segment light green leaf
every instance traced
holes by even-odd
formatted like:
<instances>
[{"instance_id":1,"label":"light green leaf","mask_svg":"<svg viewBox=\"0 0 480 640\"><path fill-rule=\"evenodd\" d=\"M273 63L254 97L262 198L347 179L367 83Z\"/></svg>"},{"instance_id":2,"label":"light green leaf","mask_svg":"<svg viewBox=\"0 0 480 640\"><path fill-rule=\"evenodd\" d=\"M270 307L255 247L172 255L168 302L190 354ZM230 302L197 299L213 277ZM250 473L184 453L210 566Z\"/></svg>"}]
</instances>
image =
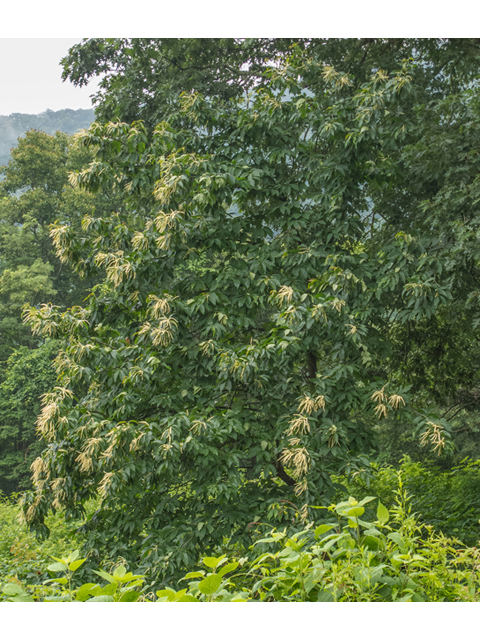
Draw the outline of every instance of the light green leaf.
<instances>
[{"instance_id":1,"label":"light green leaf","mask_svg":"<svg viewBox=\"0 0 480 640\"><path fill-rule=\"evenodd\" d=\"M320 537L323 534L331 530L336 525L323 524L318 526L315 530L314 534L316 538Z\"/></svg>"},{"instance_id":2,"label":"light green leaf","mask_svg":"<svg viewBox=\"0 0 480 640\"><path fill-rule=\"evenodd\" d=\"M86 560L86 558L84 559L79 559L74 561L70 563L68 569L72 572L76 571L79 567L83 565L83 564Z\"/></svg>"},{"instance_id":3,"label":"light green leaf","mask_svg":"<svg viewBox=\"0 0 480 640\"><path fill-rule=\"evenodd\" d=\"M75 599L78 601L82 602L86 601L91 593L92 589L97 586L99 586L94 583L84 583L76 592Z\"/></svg>"},{"instance_id":4,"label":"light green leaf","mask_svg":"<svg viewBox=\"0 0 480 640\"><path fill-rule=\"evenodd\" d=\"M389 512L385 506L380 502L379 503L377 509L377 518L379 522L381 525L385 525L389 520Z\"/></svg>"},{"instance_id":5,"label":"light green leaf","mask_svg":"<svg viewBox=\"0 0 480 640\"><path fill-rule=\"evenodd\" d=\"M141 592L133 590L128 590L122 594L119 600L119 602L136 602L140 596Z\"/></svg>"},{"instance_id":6,"label":"light green leaf","mask_svg":"<svg viewBox=\"0 0 480 640\"><path fill-rule=\"evenodd\" d=\"M116 582L115 578L106 572L105 571L97 570L93 570L94 572L95 573L106 580L111 583L115 583Z\"/></svg>"},{"instance_id":7,"label":"light green leaf","mask_svg":"<svg viewBox=\"0 0 480 640\"><path fill-rule=\"evenodd\" d=\"M72 563L74 561L78 558L79 554L79 550L78 549L76 550L70 554L66 562L68 564Z\"/></svg>"},{"instance_id":8,"label":"light green leaf","mask_svg":"<svg viewBox=\"0 0 480 640\"><path fill-rule=\"evenodd\" d=\"M212 574L203 580L198 584L198 588L200 592L206 595L213 595L219 588L221 584L222 580L221 576L217 574Z\"/></svg>"},{"instance_id":9,"label":"light green leaf","mask_svg":"<svg viewBox=\"0 0 480 640\"><path fill-rule=\"evenodd\" d=\"M54 572L67 571L69 566L65 564L60 562L56 562L51 564L47 566L47 570Z\"/></svg>"},{"instance_id":10,"label":"light green leaf","mask_svg":"<svg viewBox=\"0 0 480 640\"><path fill-rule=\"evenodd\" d=\"M205 557L201 560L207 567L215 569L218 566L226 561L226 556L224 555L218 558L212 557Z\"/></svg>"},{"instance_id":11,"label":"light green leaf","mask_svg":"<svg viewBox=\"0 0 480 640\"><path fill-rule=\"evenodd\" d=\"M182 580L193 578L197 578L198 577L203 578L205 574L205 572L203 571L196 571L194 572L190 572L186 574Z\"/></svg>"},{"instance_id":12,"label":"light green leaf","mask_svg":"<svg viewBox=\"0 0 480 640\"><path fill-rule=\"evenodd\" d=\"M226 565L222 567L218 573L219 576L222 577L227 573L234 571L239 565L239 563L238 562L234 562Z\"/></svg>"},{"instance_id":13,"label":"light green leaf","mask_svg":"<svg viewBox=\"0 0 480 640\"><path fill-rule=\"evenodd\" d=\"M118 579L125 577L126 571L126 570L125 566L121 565L114 570L113 577L117 578Z\"/></svg>"},{"instance_id":14,"label":"light green leaf","mask_svg":"<svg viewBox=\"0 0 480 640\"><path fill-rule=\"evenodd\" d=\"M15 583L9 583L2 587L2 592L6 595L10 596L14 596L19 595L25 593L23 587Z\"/></svg>"},{"instance_id":15,"label":"light green leaf","mask_svg":"<svg viewBox=\"0 0 480 640\"><path fill-rule=\"evenodd\" d=\"M352 508L347 510L345 515L346 515L350 518L359 517L363 515L365 511L363 507L356 506Z\"/></svg>"}]
</instances>

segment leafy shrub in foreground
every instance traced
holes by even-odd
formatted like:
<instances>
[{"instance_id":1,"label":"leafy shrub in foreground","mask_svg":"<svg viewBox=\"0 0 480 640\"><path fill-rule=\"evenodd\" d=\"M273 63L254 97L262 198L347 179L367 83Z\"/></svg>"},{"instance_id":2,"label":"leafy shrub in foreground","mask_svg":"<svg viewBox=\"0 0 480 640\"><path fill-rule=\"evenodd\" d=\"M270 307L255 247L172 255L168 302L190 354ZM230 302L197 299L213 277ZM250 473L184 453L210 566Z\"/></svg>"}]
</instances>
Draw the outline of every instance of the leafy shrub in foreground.
<instances>
[{"instance_id":1,"label":"leafy shrub in foreground","mask_svg":"<svg viewBox=\"0 0 480 640\"><path fill-rule=\"evenodd\" d=\"M42 586L24 586L15 580L2 586L3 599L14 601L82 601L122 602L145 601L176 602L315 601L320 602L361 601L394 602L455 601L478 601L480 550L461 547L459 541L435 534L432 527L420 525L412 514L408 495L399 476L399 487L396 493L396 502L390 511L379 501L373 521L364 520L366 505L370 505L376 498L368 496L359 502L353 498L328 507L326 520L315 527L312 522L303 530L289 537L285 532L273 530L256 543L261 552L251 563L244 559L230 563L226 556L203 558L203 568L185 575L187 586L177 590L168 587L153 594L146 592L145 576L133 574L120 564L112 572L94 571L107 584L87 583L75 588L73 575L85 562L76 551L67 558L56 558L47 570L63 575L47 580Z\"/></svg>"}]
</instances>

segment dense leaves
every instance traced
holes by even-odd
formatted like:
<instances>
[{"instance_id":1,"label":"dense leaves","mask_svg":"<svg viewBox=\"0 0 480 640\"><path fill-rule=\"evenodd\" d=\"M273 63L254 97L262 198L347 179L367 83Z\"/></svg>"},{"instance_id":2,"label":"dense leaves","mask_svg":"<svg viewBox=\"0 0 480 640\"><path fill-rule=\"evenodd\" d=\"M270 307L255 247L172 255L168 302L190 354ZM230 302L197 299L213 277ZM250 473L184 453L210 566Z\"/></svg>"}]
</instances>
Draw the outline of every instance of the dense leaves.
<instances>
[{"instance_id":1,"label":"dense leaves","mask_svg":"<svg viewBox=\"0 0 480 640\"><path fill-rule=\"evenodd\" d=\"M249 546L252 522L290 523L292 506L298 519L307 519L311 505L327 501L335 489L331 474L364 470L372 446L372 425L402 409L424 442L440 452L446 447L451 426L445 418L424 409L429 401L451 408L477 387L476 351L470 347L478 339L475 136L478 134L478 94L474 71L478 45L475 41L303 41L283 48L270 41L214 43L205 55L215 70L218 51L231 51L238 68L250 60L251 78L233 74L227 63L212 91L194 92L201 75L179 75L174 86L167 52L177 46L187 58L196 49L187 42L91 40L73 50L65 62L65 71L78 83L100 69L108 71L101 100L100 118L81 139L82 147L93 151L95 161L71 177L71 183L91 194L103 189L125 196L125 207L112 213L88 212L82 222L82 231L63 220L51 230L59 258L82 274L98 278L103 268L107 277L94 290L87 306L61 311L48 304L25 312L35 332L66 341L57 359L60 385L48 396L39 423L47 448L33 465L36 491L24 497L25 519L41 533L49 508L65 509L67 515L80 515L84 502L99 492L102 502L98 513L86 525L92 549L105 545L110 553L137 554L168 574L196 561L199 552L229 542ZM166 67L157 103L155 90L137 71L153 58ZM263 59L277 62L257 70L250 57L242 58L246 46L260 47ZM231 76L232 92L225 93L222 78ZM459 331L459 340L446 339L450 331ZM101 122L118 114L126 121ZM450 138L456 151L446 155ZM384 50L386 71L379 68Z\"/></svg>"},{"instance_id":2,"label":"dense leaves","mask_svg":"<svg viewBox=\"0 0 480 640\"><path fill-rule=\"evenodd\" d=\"M43 445L35 435L35 425L40 406L40 396L54 387L56 377L52 362L59 346L34 337L22 321L22 308L25 303L39 306L48 302L64 309L76 303L82 303L95 282L94 278L81 278L55 255L55 248L50 237L50 226L53 222L68 223L72 230L81 228L80 223L84 215L95 212L109 211L120 203L104 192L93 195L74 188L68 183L68 171L84 167L91 159L86 149L73 149L71 137L59 132L52 136L40 131L30 130L13 151L10 161L3 169L3 179L0 185L0 381L0 404L2 416L0 420L0 489L8 493L27 488L30 484L28 476L31 462L41 451Z\"/></svg>"},{"instance_id":3,"label":"dense leaves","mask_svg":"<svg viewBox=\"0 0 480 640\"><path fill-rule=\"evenodd\" d=\"M6 494L32 487L30 467L33 461L42 452L43 444L36 436L35 429L36 420L41 408L40 396L55 387L56 375L53 363L59 345L50 340L38 348L30 350L23 346L12 353L6 364L0 386L0 491Z\"/></svg>"}]
</instances>

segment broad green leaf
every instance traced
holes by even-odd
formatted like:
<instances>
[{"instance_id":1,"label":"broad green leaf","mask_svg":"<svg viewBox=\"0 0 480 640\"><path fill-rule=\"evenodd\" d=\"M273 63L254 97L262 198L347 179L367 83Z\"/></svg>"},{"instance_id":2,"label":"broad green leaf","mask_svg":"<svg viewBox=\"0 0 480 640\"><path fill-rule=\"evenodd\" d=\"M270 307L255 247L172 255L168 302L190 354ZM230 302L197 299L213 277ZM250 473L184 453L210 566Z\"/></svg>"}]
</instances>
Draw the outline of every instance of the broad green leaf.
<instances>
[{"instance_id":1,"label":"broad green leaf","mask_svg":"<svg viewBox=\"0 0 480 640\"><path fill-rule=\"evenodd\" d=\"M125 577L126 573L126 569L125 566L121 565L115 569L112 576L118 579Z\"/></svg>"},{"instance_id":2,"label":"broad green leaf","mask_svg":"<svg viewBox=\"0 0 480 640\"><path fill-rule=\"evenodd\" d=\"M69 564L69 570L73 572L77 570L79 567L83 565L83 564L86 560L86 558L84 559L79 559L74 561Z\"/></svg>"},{"instance_id":3,"label":"broad green leaf","mask_svg":"<svg viewBox=\"0 0 480 640\"><path fill-rule=\"evenodd\" d=\"M68 566L69 565L58 562L51 564L47 566L47 570L54 572L66 571L68 570Z\"/></svg>"},{"instance_id":4,"label":"broad green leaf","mask_svg":"<svg viewBox=\"0 0 480 640\"><path fill-rule=\"evenodd\" d=\"M114 602L114 597L110 595L100 595L96 596L93 596L95 597L89 599L87 602Z\"/></svg>"},{"instance_id":5,"label":"broad green leaf","mask_svg":"<svg viewBox=\"0 0 480 640\"><path fill-rule=\"evenodd\" d=\"M372 496L367 496L359 502L357 506L361 507L362 506L363 506L369 502L370 502L376 499L376 497Z\"/></svg>"},{"instance_id":6,"label":"broad green leaf","mask_svg":"<svg viewBox=\"0 0 480 640\"><path fill-rule=\"evenodd\" d=\"M336 525L324 524L323 524L318 526L315 530L314 534L316 538L320 537L323 534L331 530Z\"/></svg>"},{"instance_id":7,"label":"broad green leaf","mask_svg":"<svg viewBox=\"0 0 480 640\"><path fill-rule=\"evenodd\" d=\"M106 580L111 583L115 583L116 581L114 577L106 572L101 570L93 570L94 572L95 573Z\"/></svg>"},{"instance_id":8,"label":"broad green leaf","mask_svg":"<svg viewBox=\"0 0 480 640\"><path fill-rule=\"evenodd\" d=\"M234 562L226 565L222 567L218 573L219 576L222 577L227 573L231 572L236 570L239 565L239 563L238 562Z\"/></svg>"},{"instance_id":9,"label":"broad green leaf","mask_svg":"<svg viewBox=\"0 0 480 640\"><path fill-rule=\"evenodd\" d=\"M167 598L168 601L174 601L176 597L177 592L167 587L166 589L163 589L156 592L157 597L160 598Z\"/></svg>"},{"instance_id":10,"label":"broad green leaf","mask_svg":"<svg viewBox=\"0 0 480 640\"><path fill-rule=\"evenodd\" d=\"M222 556L218 558L214 557L203 557L202 561L207 567L215 569L218 566L223 563L227 560L225 556Z\"/></svg>"},{"instance_id":11,"label":"broad green leaf","mask_svg":"<svg viewBox=\"0 0 480 640\"><path fill-rule=\"evenodd\" d=\"M139 598L141 594L141 592L133 590L129 590L121 594L119 601L120 602L136 602Z\"/></svg>"},{"instance_id":12,"label":"broad green leaf","mask_svg":"<svg viewBox=\"0 0 480 640\"><path fill-rule=\"evenodd\" d=\"M389 512L384 505L380 502L378 503L377 512L377 518L379 522L381 525L385 525L389 520Z\"/></svg>"},{"instance_id":13,"label":"broad green leaf","mask_svg":"<svg viewBox=\"0 0 480 640\"><path fill-rule=\"evenodd\" d=\"M374 551L382 547L382 542L378 538L373 536L367 535L362 540L362 544L368 548L370 550Z\"/></svg>"},{"instance_id":14,"label":"broad green leaf","mask_svg":"<svg viewBox=\"0 0 480 640\"><path fill-rule=\"evenodd\" d=\"M91 593L93 588L98 585L94 583L85 583L81 587L80 586L76 592L75 597L76 600L82 602L86 601Z\"/></svg>"},{"instance_id":15,"label":"broad green leaf","mask_svg":"<svg viewBox=\"0 0 480 640\"><path fill-rule=\"evenodd\" d=\"M18 596L12 597L9 599L13 602L34 602L34 600L32 596L26 593L23 594Z\"/></svg>"},{"instance_id":16,"label":"broad green leaf","mask_svg":"<svg viewBox=\"0 0 480 640\"><path fill-rule=\"evenodd\" d=\"M195 597L189 594L184 594L176 601L181 602L199 602L199 600Z\"/></svg>"},{"instance_id":17,"label":"broad green leaf","mask_svg":"<svg viewBox=\"0 0 480 640\"><path fill-rule=\"evenodd\" d=\"M63 585L68 583L68 578L66 577L58 577L60 578L55 578L44 581L44 584L53 583L57 584L61 584Z\"/></svg>"},{"instance_id":18,"label":"broad green leaf","mask_svg":"<svg viewBox=\"0 0 480 640\"><path fill-rule=\"evenodd\" d=\"M215 593L219 588L221 584L222 580L221 576L217 574L213 574L208 576L204 579L198 584L198 588L200 592L206 595L211 595Z\"/></svg>"},{"instance_id":19,"label":"broad green leaf","mask_svg":"<svg viewBox=\"0 0 480 640\"><path fill-rule=\"evenodd\" d=\"M363 507L356 506L346 511L346 515L350 518L359 517L363 515L365 511Z\"/></svg>"},{"instance_id":20,"label":"broad green leaf","mask_svg":"<svg viewBox=\"0 0 480 640\"><path fill-rule=\"evenodd\" d=\"M79 550L78 549L76 550L70 554L66 562L68 564L72 563L73 562L78 559L79 554Z\"/></svg>"},{"instance_id":21,"label":"broad green leaf","mask_svg":"<svg viewBox=\"0 0 480 640\"><path fill-rule=\"evenodd\" d=\"M14 596L19 595L25 593L23 587L15 583L8 583L2 587L2 592L6 595L10 596Z\"/></svg>"},{"instance_id":22,"label":"broad green leaf","mask_svg":"<svg viewBox=\"0 0 480 640\"><path fill-rule=\"evenodd\" d=\"M203 578L205 574L205 572L203 571L193 571L195 572L190 572L185 575L182 579L183 580L192 578L196 578L198 577Z\"/></svg>"}]
</instances>

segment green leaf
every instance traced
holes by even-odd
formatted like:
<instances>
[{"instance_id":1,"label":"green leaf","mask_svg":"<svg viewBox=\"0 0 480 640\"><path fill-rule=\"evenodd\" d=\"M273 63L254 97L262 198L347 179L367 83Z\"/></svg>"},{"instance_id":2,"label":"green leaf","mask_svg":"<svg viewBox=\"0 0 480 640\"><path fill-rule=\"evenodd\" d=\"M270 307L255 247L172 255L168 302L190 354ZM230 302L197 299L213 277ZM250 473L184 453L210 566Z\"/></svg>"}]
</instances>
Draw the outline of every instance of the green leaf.
<instances>
[{"instance_id":1,"label":"green leaf","mask_svg":"<svg viewBox=\"0 0 480 640\"><path fill-rule=\"evenodd\" d=\"M379 522L381 525L385 525L389 520L389 512L384 505L380 502L379 503L377 509L377 518Z\"/></svg>"},{"instance_id":2,"label":"green leaf","mask_svg":"<svg viewBox=\"0 0 480 640\"><path fill-rule=\"evenodd\" d=\"M133 590L129 590L121 594L119 601L120 602L136 602L139 598L141 594L141 592Z\"/></svg>"},{"instance_id":3,"label":"green leaf","mask_svg":"<svg viewBox=\"0 0 480 640\"><path fill-rule=\"evenodd\" d=\"M114 570L113 577L119 579L125 577L126 571L126 570L125 566L121 565Z\"/></svg>"},{"instance_id":4,"label":"green leaf","mask_svg":"<svg viewBox=\"0 0 480 640\"><path fill-rule=\"evenodd\" d=\"M61 584L63 585L68 583L68 578L66 577L58 577L60 578L55 578L44 581L44 584L54 583L55 584Z\"/></svg>"},{"instance_id":5,"label":"green leaf","mask_svg":"<svg viewBox=\"0 0 480 640\"><path fill-rule=\"evenodd\" d=\"M24 588L19 585L15 583L9 583L2 587L2 592L6 595L10 596L14 596L19 595L25 593Z\"/></svg>"},{"instance_id":6,"label":"green leaf","mask_svg":"<svg viewBox=\"0 0 480 640\"><path fill-rule=\"evenodd\" d=\"M219 588L221 584L222 580L221 576L217 574L213 574L202 580L198 585L200 592L206 595L213 595Z\"/></svg>"},{"instance_id":7,"label":"green leaf","mask_svg":"<svg viewBox=\"0 0 480 640\"><path fill-rule=\"evenodd\" d=\"M56 562L51 564L47 566L47 570L54 572L67 571L68 569L68 565L60 562Z\"/></svg>"},{"instance_id":8,"label":"green leaf","mask_svg":"<svg viewBox=\"0 0 480 640\"><path fill-rule=\"evenodd\" d=\"M316 538L320 537L323 534L329 531L334 528L335 525L323 524L318 526L315 530L314 534Z\"/></svg>"},{"instance_id":9,"label":"green leaf","mask_svg":"<svg viewBox=\"0 0 480 640\"><path fill-rule=\"evenodd\" d=\"M222 577L227 573L231 572L236 570L239 565L239 563L238 562L234 562L226 565L222 567L218 573L219 576Z\"/></svg>"},{"instance_id":10,"label":"green leaf","mask_svg":"<svg viewBox=\"0 0 480 640\"><path fill-rule=\"evenodd\" d=\"M83 565L83 564L86 560L86 558L84 559L79 559L74 561L70 563L68 567L71 572L72 572L76 571L79 567Z\"/></svg>"},{"instance_id":11,"label":"green leaf","mask_svg":"<svg viewBox=\"0 0 480 640\"><path fill-rule=\"evenodd\" d=\"M95 573L106 580L111 583L115 583L116 581L114 577L106 572L101 570L93 570L94 572Z\"/></svg>"},{"instance_id":12,"label":"green leaf","mask_svg":"<svg viewBox=\"0 0 480 640\"><path fill-rule=\"evenodd\" d=\"M203 557L202 562L208 567L214 569L218 566L226 561L226 556L222 556L218 558L212 557Z\"/></svg>"},{"instance_id":13,"label":"green leaf","mask_svg":"<svg viewBox=\"0 0 480 640\"><path fill-rule=\"evenodd\" d=\"M100 595L96 596L93 596L95 597L89 599L88 602L114 602L114 597L110 595Z\"/></svg>"},{"instance_id":14,"label":"green leaf","mask_svg":"<svg viewBox=\"0 0 480 640\"><path fill-rule=\"evenodd\" d=\"M375 537L367 535L362 540L362 544L368 548L368 549L373 551L377 550L382 547L382 545L381 540Z\"/></svg>"},{"instance_id":15,"label":"green leaf","mask_svg":"<svg viewBox=\"0 0 480 640\"><path fill-rule=\"evenodd\" d=\"M185 575L182 579L183 580L192 578L196 578L198 577L203 578L205 574L205 572L203 571L193 571L195 572L190 572Z\"/></svg>"},{"instance_id":16,"label":"green leaf","mask_svg":"<svg viewBox=\"0 0 480 640\"><path fill-rule=\"evenodd\" d=\"M69 564L76 560L78 558L79 554L79 550L77 549L69 555L68 559L66 561L67 564Z\"/></svg>"},{"instance_id":17,"label":"green leaf","mask_svg":"<svg viewBox=\"0 0 480 640\"><path fill-rule=\"evenodd\" d=\"M156 592L157 597L160 598L167 598L168 601L174 601L176 597L177 593L176 591L167 587L166 589L163 589Z\"/></svg>"},{"instance_id":18,"label":"green leaf","mask_svg":"<svg viewBox=\"0 0 480 640\"><path fill-rule=\"evenodd\" d=\"M365 511L363 507L356 506L352 508L347 510L345 515L346 515L350 518L359 517L363 515Z\"/></svg>"},{"instance_id":19,"label":"green leaf","mask_svg":"<svg viewBox=\"0 0 480 640\"><path fill-rule=\"evenodd\" d=\"M99 586L94 583L85 583L76 591L75 598L78 601L83 602L87 600L92 590L95 586Z\"/></svg>"},{"instance_id":20,"label":"green leaf","mask_svg":"<svg viewBox=\"0 0 480 640\"><path fill-rule=\"evenodd\" d=\"M376 499L376 497L372 496L367 496L359 502L357 506L361 507L362 506Z\"/></svg>"},{"instance_id":21,"label":"green leaf","mask_svg":"<svg viewBox=\"0 0 480 640\"><path fill-rule=\"evenodd\" d=\"M11 602L34 602L34 600L32 596L28 594L24 593L24 594L10 598Z\"/></svg>"}]
</instances>

